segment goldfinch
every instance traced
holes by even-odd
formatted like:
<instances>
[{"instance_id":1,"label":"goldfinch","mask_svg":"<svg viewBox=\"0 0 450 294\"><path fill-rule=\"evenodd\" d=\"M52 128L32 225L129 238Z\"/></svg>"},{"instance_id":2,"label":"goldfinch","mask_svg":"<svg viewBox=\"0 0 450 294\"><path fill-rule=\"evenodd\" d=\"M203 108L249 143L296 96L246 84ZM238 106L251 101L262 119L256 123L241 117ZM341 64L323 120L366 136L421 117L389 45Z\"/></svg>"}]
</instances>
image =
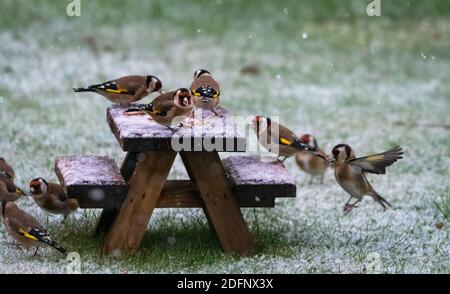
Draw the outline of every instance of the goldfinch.
<instances>
[{"instance_id":1,"label":"goldfinch","mask_svg":"<svg viewBox=\"0 0 450 294\"><path fill-rule=\"evenodd\" d=\"M338 183L350 196L344 207L344 212L350 212L355 206L366 195L370 196L386 210L388 206L392 206L389 202L378 194L373 188L367 179L364 173L385 174L386 172L386 167L391 165L398 160L402 158L403 152L400 146L394 147L382 153L356 158L355 152L353 150L349 145L343 144L339 144L334 147L332 152L335 177ZM350 204L352 197L357 199L354 203Z\"/></svg>"},{"instance_id":2,"label":"goldfinch","mask_svg":"<svg viewBox=\"0 0 450 294\"><path fill-rule=\"evenodd\" d=\"M67 251L53 239L34 217L19 208L15 203L8 201L1 201L1 212L6 230L11 237L17 242L19 246L23 246L27 248L36 247L35 255L39 247L47 245L50 246L65 255Z\"/></svg>"},{"instance_id":3,"label":"goldfinch","mask_svg":"<svg viewBox=\"0 0 450 294\"><path fill-rule=\"evenodd\" d=\"M86 88L74 88L74 92L94 92L103 96L113 103L127 104L135 102L140 100L152 92L161 92L162 84L159 78L152 75L144 76L126 76L100 84L92 85Z\"/></svg>"},{"instance_id":4,"label":"goldfinch","mask_svg":"<svg viewBox=\"0 0 450 294\"><path fill-rule=\"evenodd\" d=\"M0 157L0 173L9 178L12 180L15 178L15 173L12 167L8 164L4 158Z\"/></svg>"},{"instance_id":5,"label":"goldfinch","mask_svg":"<svg viewBox=\"0 0 450 294\"><path fill-rule=\"evenodd\" d=\"M214 114L218 115L215 109L220 101L220 87L217 81L214 79L209 71L202 69L198 69L194 74L194 79L190 87L190 89L193 99L193 103L196 108L208 109L213 111Z\"/></svg>"},{"instance_id":6,"label":"goldfinch","mask_svg":"<svg viewBox=\"0 0 450 294\"><path fill-rule=\"evenodd\" d=\"M146 113L157 123L169 127L185 120L191 113L193 106L190 90L184 88L180 88L175 91L167 92L155 98L152 102L147 105L143 105L138 108L132 108L127 110L126 113L131 113L139 110Z\"/></svg>"},{"instance_id":7,"label":"goldfinch","mask_svg":"<svg viewBox=\"0 0 450 294\"><path fill-rule=\"evenodd\" d=\"M68 215L76 210L79 206L77 199L69 199L62 186L58 184L54 183L48 183L45 179L41 178L36 178L31 180L29 184L31 195L35 202L40 208L49 213L54 214L62 214L65 220Z\"/></svg>"},{"instance_id":8,"label":"goldfinch","mask_svg":"<svg viewBox=\"0 0 450 294\"><path fill-rule=\"evenodd\" d=\"M255 130L258 140L262 146L270 152L275 153L279 156L283 156L284 158L282 162L288 157L295 155L298 151L315 151L314 147L302 142L291 130L273 121L269 118L259 115L257 115L252 121L254 130Z\"/></svg>"},{"instance_id":9,"label":"goldfinch","mask_svg":"<svg viewBox=\"0 0 450 294\"><path fill-rule=\"evenodd\" d=\"M320 176L320 182L323 183L323 177L329 166L329 162L325 159L326 156L322 149L319 148L317 141L315 137L309 134L305 134L300 137L300 141L316 149L315 154L305 151L300 151L295 154L295 159L298 166L302 170L312 176L309 183L311 184L315 176ZM321 154L323 157L317 156L317 153Z\"/></svg>"},{"instance_id":10,"label":"goldfinch","mask_svg":"<svg viewBox=\"0 0 450 294\"><path fill-rule=\"evenodd\" d=\"M4 200L11 201L15 201L21 197L22 196L26 195L25 192L15 185L13 181L8 175L0 173L0 201Z\"/></svg>"}]
</instances>

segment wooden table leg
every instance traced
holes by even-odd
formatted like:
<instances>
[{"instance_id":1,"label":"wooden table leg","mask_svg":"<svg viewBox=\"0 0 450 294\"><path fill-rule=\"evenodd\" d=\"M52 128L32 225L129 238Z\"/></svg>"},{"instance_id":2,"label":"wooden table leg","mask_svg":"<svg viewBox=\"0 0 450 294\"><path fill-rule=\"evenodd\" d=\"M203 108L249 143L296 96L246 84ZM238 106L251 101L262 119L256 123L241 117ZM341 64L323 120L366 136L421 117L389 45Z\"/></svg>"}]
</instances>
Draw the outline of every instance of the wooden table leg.
<instances>
[{"instance_id":1,"label":"wooden table leg","mask_svg":"<svg viewBox=\"0 0 450 294\"><path fill-rule=\"evenodd\" d=\"M187 159L186 153L183 151L179 153L183 163L185 167L189 177L191 181L195 183L195 178L192 172L192 170L189 163ZM215 233L214 225L213 224L210 216L205 206L202 207L202 208L206 217L209 226L211 230Z\"/></svg>"},{"instance_id":2,"label":"wooden table leg","mask_svg":"<svg viewBox=\"0 0 450 294\"><path fill-rule=\"evenodd\" d=\"M95 235L101 235L105 233L109 230L117 216L119 212L119 207L109 208L103 210L97 222L95 231ZM126 183L128 183L134 171L136 166L138 153L132 152L126 153L126 155L121 167L121 173Z\"/></svg>"},{"instance_id":3,"label":"wooden table leg","mask_svg":"<svg viewBox=\"0 0 450 294\"><path fill-rule=\"evenodd\" d=\"M107 253L129 253L138 248L146 230L153 211L157 203L176 155L176 153L168 151L163 152L159 151L145 153L137 165L135 171L130 180L130 187L127 196L113 225L110 229L105 239L104 248Z\"/></svg>"},{"instance_id":4,"label":"wooden table leg","mask_svg":"<svg viewBox=\"0 0 450 294\"><path fill-rule=\"evenodd\" d=\"M242 256L254 254L255 245L253 238L245 221L239 207L236 199L230 187L220 158L217 152L184 152L184 156L194 177L199 189L207 211L223 249L227 252L237 253Z\"/></svg>"}]
</instances>

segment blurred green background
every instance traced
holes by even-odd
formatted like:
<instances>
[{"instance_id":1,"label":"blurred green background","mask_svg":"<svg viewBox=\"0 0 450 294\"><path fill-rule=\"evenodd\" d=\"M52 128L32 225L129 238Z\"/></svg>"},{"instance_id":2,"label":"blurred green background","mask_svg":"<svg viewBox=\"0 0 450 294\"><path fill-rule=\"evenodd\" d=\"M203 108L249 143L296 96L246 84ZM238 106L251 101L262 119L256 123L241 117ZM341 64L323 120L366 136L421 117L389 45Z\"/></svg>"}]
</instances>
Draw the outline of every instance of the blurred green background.
<instances>
[{"instance_id":1,"label":"blurred green background","mask_svg":"<svg viewBox=\"0 0 450 294\"><path fill-rule=\"evenodd\" d=\"M246 210L244 214L260 247L258 256L239 261L222 253L200 210L157 210L142 250L137 256L118 260L109 260L96 255L102 240L92 239L91 234L98 211L80 212L69 226L61 227L59 218L51 217L37 209L30 199L20 199L19 204L38 217L68 248L82 253L85 272L252 272L275 273L320 272L365 272L367 254L379 251L384 264L382 271L392 273L450 272L449 252L450 184L450 0L381 0L381 17L367 17L365 0L337 1L314 0L308 1L231 0L195 1L81 0L81 17L67 17L65 0L0 0L0 156L5 157L16 169L19 185L26 187L29 179L40 176L56 182L53 166L56 156L91 154L112 156L119 164L124 156L105 120L105 110L111 104L104 98L91 94L74 94L71 89L130 74L153 74L160 77L166 90L189 85L195 70L201 68L209 69L222 85L222 104L235 114L250 115L280 115L280 121L297 133L313 133L324 150L329 151L336 143L347 142L362 156L399 144L405 148L405 158L390 168L386 176L370 177L372 184L395 207L384 214L371 199L367 199L349 215L343 217L342 206L347 198L329 171L323 185L307 185L309 178L298 169L293 160L285 162L298 184L297 199L280 199L275 209ZM0 272L65 272L56 260L32 259L4 245L8 239L0 231ZM182 178L186 174L178 160L171 177ZM444 231L436 228L438 223L444 224ZM17 267L18 259L25 266Z\"/></svg>"}]
</instances>

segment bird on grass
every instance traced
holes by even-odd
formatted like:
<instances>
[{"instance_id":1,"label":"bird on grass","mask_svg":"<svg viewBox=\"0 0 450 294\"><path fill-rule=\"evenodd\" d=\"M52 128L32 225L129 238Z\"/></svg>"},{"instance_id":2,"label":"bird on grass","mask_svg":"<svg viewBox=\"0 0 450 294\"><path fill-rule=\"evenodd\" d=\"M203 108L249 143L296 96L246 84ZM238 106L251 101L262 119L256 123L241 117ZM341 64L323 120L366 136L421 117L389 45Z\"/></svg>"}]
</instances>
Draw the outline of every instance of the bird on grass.
<instances>
[{"instance_id":1,"label":"bird on grass","mask_svg":"<svg viewBox=\"0 0 450 294\"><path fill-rule=\"evenodd\" d=\"M2 158L0 158L0 201L2 200L15 201L22 196L27 194L14 183L15 173L12 167Z\"/></svg>"},{"instance_id":2,"label":"bird on grass","mask_svg":"<svg viewBox=\"0 0 450 294\"><path fill-rule=\"evenodd\" d=\"M258 115L252 120L254 130L255 130L258 140L263 147L269 151L283 157L282 163L287 158L294 155L300 151L315 151L316 149L308 144L303 142L290 130L282 125L272 121L270 118Z\"/></svg>"},{"instance_id":3,"label":"bird on grass","mask_svg":"<svg viewBox=\"0 0 450 294\"><path fill-rule=\"evenodd\" d=\"M132 108L125 111L125 114L129 114L132 115L138 111L146 113L158 124L169 127L179 124L183 125L182 122L186 120L192 112L193 104L191 97L191 92L185 88L180 88L175 91L167 92L155 98L153 101L146 105L142 105L137 108Z\"/></svg>"},{"instance_id":4,"label":"bird on grass","mask_svg":"<svg viewBox=\"0 0 450 294\"><path fill-rule=\"evenodd\" d=\"M344 207L344 212L349 213L353 208L357 207L356 204L362 200L365 195L370 196L386 210L388 206L392 206L390 203L376 192L367 179L365 173L382 174L386 174L386 167L391 165L402 158L403 152L401 147L397 146L390 149L384 152L363 157L357 158L353 149L348 144L337 144L332 150L332 160L336 179L338 183L350 196ZM349 204L353 197L357 199L354 203Z\"/></svg>"},{"instance_id":5,"label":"bird on grass","mask_svg":"<svg viewBox=\"0 0 450 294\"><path fill-rule=\"evenodd\" d=\"M0 173L4 174L2 175L9 178L12 180L14 180L15 176L15 172L13 168L8 164L4 158L0 157Z\"/></svg>"},{"instance_id":6,"label":"bird on grass","mask_svg":"<svg viewBox=\"0 0 450 294\"><path fill-rule=\"evenodd\" d=\"M305 151L300 151L295 154L295 158L296 162L300 169L311 176L309 184L312 184L314 177L320 177L320 183L324 183L323 182L324 175L330 165L326 159L326 155L323 150L319 148L316 138L312 135L308 134L303 134L305 135L300 136L300 141L316 149L315 154ZM317 153L321 154L323 157L317 156Z\"/></svg>"},{"instance_id":7,"label":"bird on grass","mask_svg":"<svg viewBox=\"0 0 450 294\"><path fill-rule=\"evenodd\" d=\"M99 84L92 85L85 88L74 88L74 92L93 92L103 96L113 103L128 104L138 101L145 97L149 94L154 92L158 92L162 93L162 84L159 78L153 75L143 76L134 75L132 76L127 76Z\"/></svg>"},{"instance_id":8,"label":"bird on grass","mask_svg":"<svg viewBox=\"0 0 450 294\"><path fill-rule=\"evenodd\" d=\"M41 178L36 178L31 180L29 184L31 195L35 202L40 208L49 213L54 214L61 214L64 216L64 220L66 220L69 214L70 214L79 208L79 204L77 200L68 198L66 193L61 185L56 183L48 183L45 179Z\"/></svg>"},{"instance_id":9,"label":"bird on grass","mask_svg":"<svg viewBox=\"0 0 450 294\"><path fill-rule=\"evenodd\" d=\"M49 246L65 255L67 251L53 239L35 218L19 208L15 203L8 201L1 201L1 212L7 233L16 241L19 247L31 248L36 247L35 256L40 246Z\"/></svg>"},{"instance_id":10,"label":"bird on grass","mask_svg":"<svg viewBox=\"0 0 450 294\"><path fill-rule=\"evenodd\" d=\"M194 72L194 79L190 87L190 89L193 99L193 103L196 108L206 109L210 110L217 116L221 116L215 110L220 101L220 87L217 81L214 79L209 71L202 69L200 69Z\"/></svg>"},{"instance_id":11,"label":"bird on grass","mask_svg":"<svg viewBox=\"0 0 450 294\"><path fill-rule=\"evenodd\" d=\"M0 201L4 200L11 201L15 201L21 197L26 195L26 193L21 189L15 185L13 181L5 176L0 176Z\"/></svg>"}]
</instances>

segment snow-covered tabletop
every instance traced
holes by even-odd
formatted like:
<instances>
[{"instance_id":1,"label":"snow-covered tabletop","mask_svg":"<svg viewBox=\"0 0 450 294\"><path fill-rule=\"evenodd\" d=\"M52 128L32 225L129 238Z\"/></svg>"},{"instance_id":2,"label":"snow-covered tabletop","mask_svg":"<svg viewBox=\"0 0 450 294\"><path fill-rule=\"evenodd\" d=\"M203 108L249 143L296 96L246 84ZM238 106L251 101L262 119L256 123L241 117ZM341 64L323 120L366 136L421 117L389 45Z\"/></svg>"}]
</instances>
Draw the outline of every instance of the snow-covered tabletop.
<instances>
[{"instance_id":1,"label":"snow-covered tabletop","mask_svg":"<svg viewBox=\"0 0 450 294\"><path fill-rule=\"evenodd\" d=\"M178 127L174 130L156 123L147 115L128 115L123 113L133 106L125 105L113 105L108 108L107 113L107 120L120 145L124 151L135 152L141 152L163 150L174 150L172 142L176 142L180 146L191 146L192 151L206 151L245 152L246 146L245 136L240 131L235 119L223 108L218 107L217 112L220 116L215 115L210 111L204 110L200 118L196 116L193 122L193 126L190 126L192 120L188 120L183 127Z\"/></svg>"}]
</instances>

